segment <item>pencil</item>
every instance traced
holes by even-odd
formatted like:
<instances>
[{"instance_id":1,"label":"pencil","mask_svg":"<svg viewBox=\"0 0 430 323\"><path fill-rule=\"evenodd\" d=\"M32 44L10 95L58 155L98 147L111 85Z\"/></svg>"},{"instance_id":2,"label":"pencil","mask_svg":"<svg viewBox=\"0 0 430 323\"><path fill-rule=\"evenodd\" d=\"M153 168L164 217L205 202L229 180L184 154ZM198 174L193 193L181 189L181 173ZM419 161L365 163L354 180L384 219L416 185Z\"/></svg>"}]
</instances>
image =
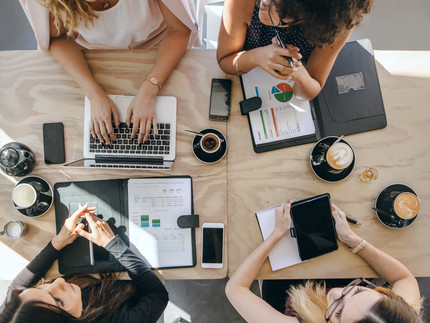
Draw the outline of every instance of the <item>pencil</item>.
<instances>
[{"instance_id":1,"label":"pencil","mask_svg":"<svg viewBox=\"0 0 430 323\"><path fill-rule=\"evenodd\" d=\"M361 223L354 219L347 216L346 215L346 220L349 222L357 225L361 225Z\"/></svg>"}]
</instances>

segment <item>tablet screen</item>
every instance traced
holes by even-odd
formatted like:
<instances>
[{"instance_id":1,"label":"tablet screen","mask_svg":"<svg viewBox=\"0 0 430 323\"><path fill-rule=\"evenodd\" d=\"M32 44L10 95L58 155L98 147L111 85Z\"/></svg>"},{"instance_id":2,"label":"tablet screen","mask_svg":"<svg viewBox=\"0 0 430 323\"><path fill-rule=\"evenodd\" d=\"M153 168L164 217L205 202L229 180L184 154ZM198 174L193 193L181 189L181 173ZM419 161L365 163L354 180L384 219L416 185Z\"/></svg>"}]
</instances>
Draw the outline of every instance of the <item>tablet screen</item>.
<instances>
[{"instance_id":1,"label":"tablet screen","mask_svg":"<svg viewBox=\"0 0 430 323\"><path fill-rule=\"evenodd\" d=\"M333 217L332 219L330 199L329 194L324 194L300 201L293 202L291 209L291 214L295 229L300 258L304 261L338 249Z\"/></svg>"}]
</instances>

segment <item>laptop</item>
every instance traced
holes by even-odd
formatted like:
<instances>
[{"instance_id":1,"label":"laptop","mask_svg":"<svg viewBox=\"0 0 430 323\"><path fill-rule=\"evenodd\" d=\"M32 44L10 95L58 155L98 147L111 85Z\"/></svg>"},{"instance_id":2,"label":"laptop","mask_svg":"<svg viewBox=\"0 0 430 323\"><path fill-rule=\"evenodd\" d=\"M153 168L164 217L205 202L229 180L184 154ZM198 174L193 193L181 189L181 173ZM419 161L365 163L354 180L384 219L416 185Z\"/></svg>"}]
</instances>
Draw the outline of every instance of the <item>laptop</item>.
<instances>
[{"instance_id":1,"label":"laptop","mask_svg":"<svg viewBox=\"0 0 430 323\"><path fill-rule=\"evenodd\" d=\"M117 142L112 142L111 146L103 145L92 137L90 129L90 100L85 96L84 136L83 134L83 154L84 158L65 165L68 167L82 167L128 169L171 169L175 158L176 134L176 119L177 101L175 97L167 96L157 96L155 102L158 136L154 136L152 127L148 140L144 143L140 145L137 144L137 134L132 141L131 136L132 129L127 127L126 122L126 112L134 96L112 95L108 95L116 105L119 115L120 125L119 129L114 126L114 131L117 138Z\"/></svg>"}]
</instances>

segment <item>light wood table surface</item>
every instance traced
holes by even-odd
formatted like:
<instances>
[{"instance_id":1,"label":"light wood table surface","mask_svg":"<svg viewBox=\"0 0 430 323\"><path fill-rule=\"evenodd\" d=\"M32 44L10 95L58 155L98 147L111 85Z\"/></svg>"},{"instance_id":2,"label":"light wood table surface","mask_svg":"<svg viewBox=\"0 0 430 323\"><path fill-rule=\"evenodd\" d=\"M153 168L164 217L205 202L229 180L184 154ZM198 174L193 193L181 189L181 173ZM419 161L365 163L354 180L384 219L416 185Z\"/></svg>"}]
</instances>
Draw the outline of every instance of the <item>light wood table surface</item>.
<instances>
[{"instance_id":1,"label":"light wood table surface","mask_svg":"<svg viewBox=\"0 0 430 323\"><path fill-rule=\"evenodd\" d=\"M244 259L261 243L262 239L254 212L285 202L286 198L297 200L327 192L331 194L332 202L342 209L350 216L361 222L362 226L353 226L354 231L380 249L395 257L407 266L415 276L430 276L430 155L430 64L430 52L410 52L376 51L377 66L388 123L385 129L347 136L346 140L354 147L356 155L356 166L350 177L339 183L326 183L317 178L310 168L309 157L313 144L299 146L258 154L253 151L247 117L241 116L238 102L243 99L239 80L235 76L231 119L228 124L229 153L228 160L228 213L229 262L228 276L232 275ZM272 272L267 259L258 275L258 279L375 277L376 273L358 256L351 253L343 244L339 242L339 250L295 266ZM414 224L403 230L389 229L379 222L372 208L379 192L391 183L404 183L413 188L419 195L422 207L419 217ZM379 177L374 183L362 183L359 179L360 172L370 166L378 169Z\"/></svg>"},{"instance_id":2,"label":"light wood table surface","mask_svg":"<svg viewBox=\"0 0 430 323\"><path fill-rule=\"evenodd\" d=\"M53 186L55 182L178 175L191 175L193 179L195 213L200 215L200 222L222 222L227 226L227 158L213 165L203 164L194 157L191 147L193 136L185 132L184 129L200 130L208 127L217 129L226 135L226 123L209 121L208 116L211 77L226 77L216 64L215 51L190 50L163 86L159 94L178 97L176 159L171 171L84 169L65 168L60 165L45 165L43 156L42 127L43 122L63 122L65 135L66 163L82 158L83 152L83 139L84 93L48 52L30 51L0 51L0 146L11 141L21 142L29 146L36 154L37 164L31 175L43 177ZM92 51L84 53L95 78L108 94L136 95L138 89L155 62L156 51ZM11 201L11 190L18 179L0 173L0 228L9 220L17 219L29 225L29 231L21 238L14 240L1 236L0 242L20 255L30 262L55 234L55 212L53 206L45 215L33 219L25 217L15 210ZM159 273L166 279L201 279L224 278L227 273L226 256L224 269L202 269L200 261L201 257L201 229L196 228L197 267L191 268L160 270ZM59 273L56 263L48 274L53 277ZM5 258L0 256L3 267Z\"/></svg>"}]
</instances>

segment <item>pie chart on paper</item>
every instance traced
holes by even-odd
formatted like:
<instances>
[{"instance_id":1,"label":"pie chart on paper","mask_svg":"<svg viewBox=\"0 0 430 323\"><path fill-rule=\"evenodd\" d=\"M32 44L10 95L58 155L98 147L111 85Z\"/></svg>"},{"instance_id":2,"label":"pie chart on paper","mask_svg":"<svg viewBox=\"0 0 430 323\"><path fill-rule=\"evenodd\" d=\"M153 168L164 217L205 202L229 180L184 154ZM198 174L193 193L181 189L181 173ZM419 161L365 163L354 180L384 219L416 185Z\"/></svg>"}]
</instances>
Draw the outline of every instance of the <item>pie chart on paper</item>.
<instances>
[{"instance_id":1,"label":"pie chart on paper","mask_svg":"<svg viewBox=\"0 0 430 323\"><path fill-rule=\"evenodd\" d=\"M271 92L274 96L277 101L281 102L288 102L293 96L293 92L292 88L289 84L285 83L280 83L275 86L273 86Z\"/></svg>"}]
</instances>

